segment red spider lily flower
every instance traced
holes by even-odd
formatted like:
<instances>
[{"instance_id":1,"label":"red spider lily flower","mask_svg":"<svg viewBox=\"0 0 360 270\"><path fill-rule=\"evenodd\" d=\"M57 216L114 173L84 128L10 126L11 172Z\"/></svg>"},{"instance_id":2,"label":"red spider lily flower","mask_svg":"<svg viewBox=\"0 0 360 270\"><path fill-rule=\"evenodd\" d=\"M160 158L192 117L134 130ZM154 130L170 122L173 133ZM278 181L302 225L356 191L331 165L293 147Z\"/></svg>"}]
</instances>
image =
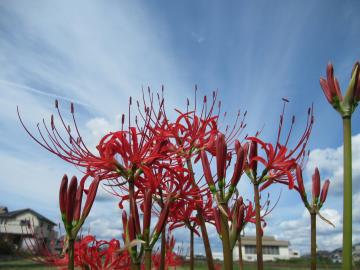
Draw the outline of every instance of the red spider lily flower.
<instances>
[{"instance_id":1,"label":"red spider lily flower","mask_svg":"<svg viewBox=\"0 0 360 270\"><path fill-rule=\"evenodd\" d=\"M23 122L18 111L20 121L24 128L31 138L44 148L64 160L80 168L84 168L86 174L100 177L100 179L116 179L121 175L126 176L127 170L133 166L139 167L148 165L154 162L160 157L167 157L163 154L167 142L155 136L148 127L150 121L148 118L143 127L138 126L138 133L134 127L130 127L129 121L129 131L123 130L105 135L100 141L97 147L98 155L92 153L84 143L76 122L74 114L74 105L71 103L71 112L73 120L73 125L76 132L73 134L71 130L70 125L66 124L60 111L58 102L56 100L55 105L57 110L61 125L65 131L66 138L63 137L61 132L55 123L54 116L51 117L50 126L43 119L43 129L38 125L39 138L33 135L27 128ZM124 123L124 116L122 122L122 127Z\"/></svg>"},{"instance_id":2,"label":"red spider lily flower","mask_svg":"<svg viewBox=\"0 0 360 270\"><path fill-rule=\"evenodd\" d=\"M101 240L96 240L94 236L88 235L80 240L75 247L75 251L76 265L84 269L104 270L121 269L126 269L130 270L131 259L129 253L126 251L121 251L121 247L119 241L115 239L109 241Z\"/></svg>"},{"instance_id":3,"label":"red spider lily flower","mask_svg":"<svg viewBox=\"0 0 360 270\"><path fill-rule=\"evenodd\" d=\"M182 255L181 257L180 250L177 251L179 252L174 252L175 244L175 239L172 235L168 234L166 241L165 248L166 252L165 257L165 262L164 269L172 269L183 264ZM152 254L152 262L155 269L160 269L161 257L159 250Z\"/></svg>"},{"instance_id":4,"label":"red spider lily flower","mask_svg":"<svg viewBox=\"0 0 360 270\"><path fill-rule=\"evenodd\" d=\"M186 227L193 230L196 235L200 236L198 229L200 225L199 217L197 211L200 207L201 211L202 217L206 222L213 223L213 202L211 192L209 192L205 195L202 195L200 201L188 200L178 200L173 203L172 209L175 209L175 211L169 211L169 220L168 222L169 226L169 230L172 231L180 227Z\"/></svg>"},{"instance_id":5,"label":"red spider lily flower","mask_svg":"<svg viewBox=\"0 0 360 270\"><path fill-rule=\"evenodd\" d=\"M264 157L258 154L252 158L250 154L248 163L251 165L253 161L259 162L263 164L264 168L261 174L257 174L259 179L252 179L262 184L261 189L262 191L274 182L285 184L291 189L294 188L294 177L296 173L296 164L302 164L306 153L306 148L313 124L313 110L311 107L308 111L307 123L304 131L299 140L295 143L295 147L291 148L288 146L295 121L295 117L292 117L291 126L287 135L284 143L281 143L281 137L286 100L284 100L284 104L283 111L280 117L280 124L279 124L277 140L275 144L267 143L261 140L257 137L252 137L246 138L250 141L259 144L264 152Z\"/></svg>"}]
</instances>

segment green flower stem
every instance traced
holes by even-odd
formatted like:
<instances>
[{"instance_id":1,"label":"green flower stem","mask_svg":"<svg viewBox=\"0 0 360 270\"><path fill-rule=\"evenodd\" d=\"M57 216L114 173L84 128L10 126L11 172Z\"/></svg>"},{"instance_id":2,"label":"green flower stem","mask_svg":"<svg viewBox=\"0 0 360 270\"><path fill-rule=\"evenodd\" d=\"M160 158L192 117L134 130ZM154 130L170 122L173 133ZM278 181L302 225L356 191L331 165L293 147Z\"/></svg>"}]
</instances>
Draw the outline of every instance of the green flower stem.
<instances>
[{"instance_id":1,"label":"green flower stem","mask_svg":"<svg viewBox=\"0 0 360 270\"><path fill-rule=\"evenodd\" d=\"M188 269L193 270L194 270L194 232L193 228L190 228L190 268Z\"/></svg>"},{"instance_id":2,"label":"green flower stem","mask_svg":"<svg viewBox=\"0 0 360 270\"><path fill-rule=\"evenodd\" d=\"M197 207L197 215L199 222L201 230L202 237L206 255L208 267L209 270L215 270L211 248L209 239L206 227L204 218L203 217L201 208ZM197 185L195 181L194 173L192 165L191 160L192 159L188 158L186 160L187 167L189 170L191 174L192 178L192 184L195 188Z\"/></svg>"},{"instance_id":3,"label":"green flower stem","mask_svg":"<svg viewBox=\"0 0 360 270\"><path fill-rule=\"evenodd\" d=\"M149 248L145 248L145 270L151 270L151 266L152 254L152 249L148 247Z\"/></svg>"},{"instance_id":4,"label":"green flower stem","mask_svg":"<svg viewBox=\"0 0 360 270\"><path fill-rule=\"evenodd\" d=\"M254 198L255 202L256 218L256 241L257 261L257 270L263 270L263 261L262 242L262 230L261 226L260 207L260 201L259 186L258 184L254 184Z\"/></svg>"},{"instance_id":5,"label":"green flower stem","mask_svg":"<svg viewBox=\"0 0 360 270\"><path fill-rule=\"evenodd\" d=\"M68 241L68 259L69 257L68 264L68 270L74 270L74 250L75 240L71 238Z\"/></svg>"},{"instance_id":6,"label":"green flower stem","mask_svg":"<svg viewBox=\"0 0 360 270\"><path fill-rule=\"evenodd\" d=\"M241 237L241 233L239 233L238 238L238 244L239 260L239 268L240 270L244 270L244 265L242 255L242 250Z\"/></svg>"},{"instance_id":7,"label":"green flower stem","mask_svg":"<svg viewBox=\"0 0 360 270\"><path fill-rule=\"evenodd\" d=\"M344 142L344 148L343 146L344 154L344 173L343 196L343 261L342 270L348 270L352 269L352 158L351 135L351 118L352 117L348 116L343 118Z\"/></svg>"},{"instance_id":8,"label":"green flower stem","mask_svg":"<svg viewBox=\"0 0 360 270\"><path fill-rule=\"evenodd\" d=\"M312 211L310 212L311 220L311 270L316 270L317 261L316 246L316 212Z\"/></svg>"},{"instance_id":9,"label":"green flower stem","mask_svg":"<svg viewBox=\"0 0 360 270\"><path fill-rule=\"evenodd\" d=\"M224 270L232 270L233 268L233 261L232 250L230 246L229 231L228 217L221 211L220 212L221 234L222 238L223 254L224 266ZM226 203L222 203L222 206L225 210L227 207Z\"/></svg>"},{"instance_id":10,"label":"green flower stem","mask_svg":"<svg viewBox=\"0 0 360 270\"><path fill-rule=\"evenodd\" d=\"M162 231L161 234L161 247L160 256L161 254L160 265L159 270L164 270L165 268L165 263L166 247L166 236L165 229L166 231L166 226L164 226Z\"/></svg>"},{"instance_id":11,"label":"green flower stem","mask_svg":"<svg viewBox=\"0 0 360 270\"><path fill-rule=\"evenodd\" d=\"M130 215L131 217L133 212L134 214L134 210L133 208L134 204L131 202L135 199L134 196L135 189L134 182L134 176L130 177L130 178L128 182L129 184L129 199L130 211ZM136 245L131 248L132 259L131 261L132 267L133 269L137 269L136 265L137 261L137 249Z\"/></svg>"}]
</instances>

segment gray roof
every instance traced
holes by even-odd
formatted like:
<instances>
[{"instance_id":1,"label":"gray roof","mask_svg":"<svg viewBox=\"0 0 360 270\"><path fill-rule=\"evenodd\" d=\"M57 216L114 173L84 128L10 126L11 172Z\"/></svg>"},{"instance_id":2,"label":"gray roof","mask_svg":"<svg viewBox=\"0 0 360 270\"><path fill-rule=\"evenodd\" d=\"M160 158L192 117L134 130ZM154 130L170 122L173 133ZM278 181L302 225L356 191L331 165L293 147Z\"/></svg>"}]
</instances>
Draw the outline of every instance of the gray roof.
<instances>
[{"instance_id":1,"label":"gray roof","mask_svg":"<svg viewBox=\"0 0 360 270\"><path fill-rule=\"evenodd\" d=\"M275 237L271 236L264 236L262 239L262 245L265 246L277 246L288 247L290 243L289 241L283 240L276 240ZM256 236L242 236L241 239L241 244L244 245L256 245Z\"/></svg>"},{"instance_id":2,"label":"gray roof","mask_svg":"<svg viewBox=\"0 0 360 270\"><path fill-rule=\"evenodd\" d=\"M52 225L58 225L52 221L44 216L33 210L29 208L25 208L27 209L22 209L14 211L6 212L7 213L2 213L0 214L0 218L6 218L4 219L11 218L18 216L18 215L23 214L29 212L36 216L38 219L46 222L51 224Z\"/></svg>"}]
</instances>

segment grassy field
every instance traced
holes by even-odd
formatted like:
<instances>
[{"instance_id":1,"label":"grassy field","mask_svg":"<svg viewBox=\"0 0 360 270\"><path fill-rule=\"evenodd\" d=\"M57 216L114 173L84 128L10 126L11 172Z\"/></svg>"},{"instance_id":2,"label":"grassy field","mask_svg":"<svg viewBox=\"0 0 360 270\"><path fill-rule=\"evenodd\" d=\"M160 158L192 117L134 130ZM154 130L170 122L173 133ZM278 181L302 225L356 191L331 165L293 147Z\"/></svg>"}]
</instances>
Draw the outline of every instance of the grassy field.
<instances>
[{"instance_id":1,"label":"grassy field","mask_svg":"<svg viewBox=\"0 0 360 270\"><path fill-rule=\"evenodd\" d=\"M37 269L44 270L54 270L57 268L41 265L29 260L19 259L21 260L16 260L0 261L0 270L33 270ZM284 263L280 263L276 264L272 263L265 263L265 269L268 270L308 270L309 267L298 266L296 262L294 263L287 263L287 265ZM323 268L319 267L318 270L323 270L327 269L340 270L340 266L338 267L331 265L323 265ZM195 269L200 270L206 270L207 268L204 263L197 263ZM253 264L248 264L244 266L246 270L256 270L256 266ZM185 266L175 268L181 270L185 270L189 268ZM234 269L239 269L237 264L234 264ZM303 264L303 262L300 263Z\"/></svg>"}]
</instances>

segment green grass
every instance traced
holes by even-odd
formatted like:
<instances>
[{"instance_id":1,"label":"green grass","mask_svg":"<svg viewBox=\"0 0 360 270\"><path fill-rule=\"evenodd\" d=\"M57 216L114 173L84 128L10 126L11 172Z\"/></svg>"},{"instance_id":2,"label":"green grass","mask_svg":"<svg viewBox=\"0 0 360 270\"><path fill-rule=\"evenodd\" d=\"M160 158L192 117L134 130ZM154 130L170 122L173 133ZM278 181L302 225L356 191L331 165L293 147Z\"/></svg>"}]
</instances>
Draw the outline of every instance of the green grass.
<instances>
[{"instance_id":1,"label":"green grass","mask_svg":"<svg viewBox=\"0 0 360 270\"><path fill-rule=\"evenodd\" d=\"M46 270L54 270L58 268L46 266L34 262L30 260L20 259L17 260L0 261L0 270L33 270L37 269ZM300 262L280 262L276 264L272 263L265 263L265 269L268 270L308 270L309 267L296 266ZM202 262L197 262L195 269L200 270L207 270L206 264ZM324 266L324 268L318 268L318 270L322 270L329 269L337 270L341 268L333 265ZM245 267L246 270L256 270L255 264L246 264ZM185 266L181 267L177 267L178 270L186 270L189 268ZM239 269L238 264L234 264L234 270ZM306 265L306 261L300 261L303 266L304 262Z\"/></svg>"}]
</instances>

